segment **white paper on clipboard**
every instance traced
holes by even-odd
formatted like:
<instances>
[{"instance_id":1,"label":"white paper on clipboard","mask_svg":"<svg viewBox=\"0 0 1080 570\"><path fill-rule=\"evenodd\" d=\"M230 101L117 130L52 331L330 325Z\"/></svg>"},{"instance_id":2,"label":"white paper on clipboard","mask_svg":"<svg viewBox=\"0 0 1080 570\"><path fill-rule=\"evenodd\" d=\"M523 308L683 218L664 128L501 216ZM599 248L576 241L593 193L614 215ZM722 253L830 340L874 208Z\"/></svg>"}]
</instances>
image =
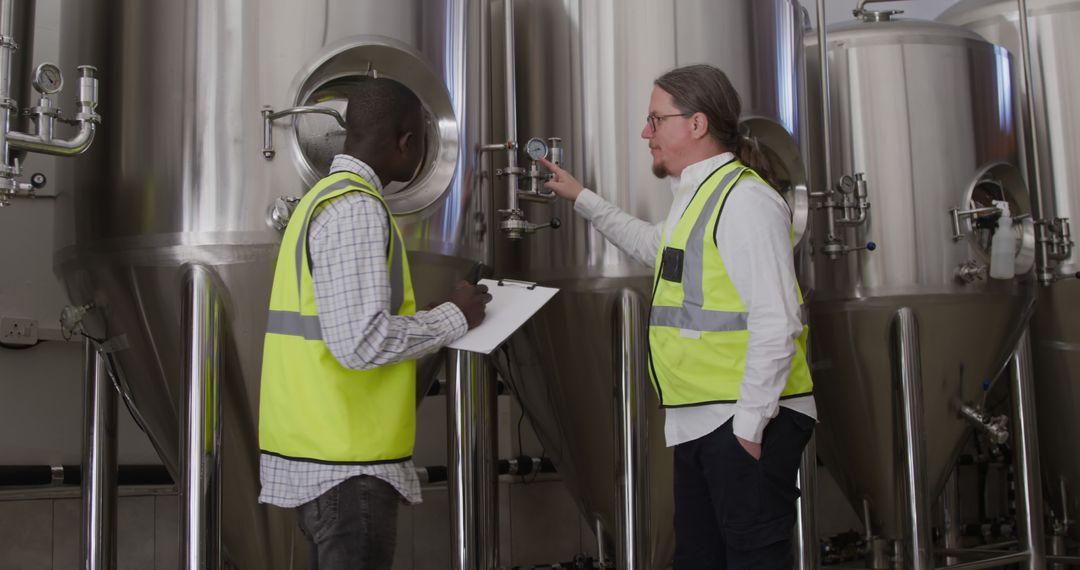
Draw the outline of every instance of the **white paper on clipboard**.
<instances>
[{"instance_id":1,"label":"white paper on clipboard","mask_svg":"<svg viewBox=\"0 0 1080 570\"><path fill-rule=\"evenodd\" d=\"M551 299L559 289L536 286L532 284L507 280L481 279L479 283L487 286L493 300L487 304L484 321L476 328L469 330L467 334L450 344L449 348L487 354L491 353Z\"/></svg>"}]
</instances>

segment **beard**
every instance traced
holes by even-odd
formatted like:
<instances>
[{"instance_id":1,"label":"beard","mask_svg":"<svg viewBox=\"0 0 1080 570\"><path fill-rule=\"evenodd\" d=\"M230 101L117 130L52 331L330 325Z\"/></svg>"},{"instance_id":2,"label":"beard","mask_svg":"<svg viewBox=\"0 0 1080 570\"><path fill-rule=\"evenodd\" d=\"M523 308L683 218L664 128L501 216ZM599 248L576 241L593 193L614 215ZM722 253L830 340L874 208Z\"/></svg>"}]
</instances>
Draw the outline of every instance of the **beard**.
<instances>
[{"instance_id":1,"label":"beard","mask_svg":"<svg viewBox=\"0 0 1080 570\"><path fill-rule=\"evenodd\" d=\"M652 172L657 179L662 179L667 178L670 174L668 170L665 165L661 164L654 163L652 167Z\"/></svg>"}]
</instances>

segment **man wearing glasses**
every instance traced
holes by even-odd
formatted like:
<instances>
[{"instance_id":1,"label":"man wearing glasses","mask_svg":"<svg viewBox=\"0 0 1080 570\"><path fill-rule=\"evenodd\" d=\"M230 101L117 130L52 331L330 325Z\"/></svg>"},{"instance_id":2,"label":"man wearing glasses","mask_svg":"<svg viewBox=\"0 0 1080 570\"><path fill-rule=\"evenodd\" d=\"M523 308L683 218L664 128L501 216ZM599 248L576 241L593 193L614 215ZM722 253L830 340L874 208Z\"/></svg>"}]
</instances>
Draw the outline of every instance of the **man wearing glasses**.
<instances>
[{"instance_id":1,"label":"man wearing glasses","mask_svg":"<svg viewBox=\"0 0 1080 570\"><path fill-rule=\"evenodd\" d=\"M799 491L795 483L801 456L817 418L806 354L807 327L801 321L802 296L795 277L790 210L770 182L771 172L761 151L739 131L740 99L725 74L712 66L696 65L672 70L655 80L642 137L649 143L654 176L670 179L674 200L666 222L656 225L633 217L586 189L572 176L552 163L544 164L554 174L546 187L567 200L609 240L625 252L655 269L649 323L649 370L662 406L666 408L666 444L674 447L675 569L721 568L740 569L792 568L793 560L791 537Z\"/></svg>"}]
</instances>

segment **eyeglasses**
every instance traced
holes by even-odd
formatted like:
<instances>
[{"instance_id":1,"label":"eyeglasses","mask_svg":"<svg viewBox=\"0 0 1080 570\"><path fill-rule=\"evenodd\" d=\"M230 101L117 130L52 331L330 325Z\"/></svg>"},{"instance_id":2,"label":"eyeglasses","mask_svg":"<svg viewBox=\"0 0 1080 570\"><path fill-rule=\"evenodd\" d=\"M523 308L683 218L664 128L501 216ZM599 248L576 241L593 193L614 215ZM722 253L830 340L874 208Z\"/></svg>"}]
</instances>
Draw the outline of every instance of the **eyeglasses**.
<instances>
[{"instance_id":1,"label":"eyeglasses","mask_svg":"<svg viewBox=\"0 0 1080 570\"><path fill-rule=\"evenodd\" d=\"M678 113L663 115L656 115L651 113L646 116L646 121L652 132L656 132L657 129L660 122L664 119L677 116L686 117L692 116L692 113Z\"/></svg>"}]
</instances>

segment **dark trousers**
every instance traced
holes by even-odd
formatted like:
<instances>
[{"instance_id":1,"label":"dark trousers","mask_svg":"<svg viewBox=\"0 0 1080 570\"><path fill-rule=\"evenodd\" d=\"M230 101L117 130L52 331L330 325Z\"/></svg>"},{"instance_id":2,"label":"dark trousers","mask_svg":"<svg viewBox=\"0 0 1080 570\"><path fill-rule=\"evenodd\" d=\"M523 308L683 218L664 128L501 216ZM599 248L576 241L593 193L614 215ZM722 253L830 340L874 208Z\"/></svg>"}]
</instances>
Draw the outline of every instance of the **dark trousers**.
<instances>
[{"instance_id":1,"label":"dark trousers","mask_svg":"<svg viewBox=\"0 0 1080 570\"><path fill-rule=\"evenodd\" d=\"M381 479L368 476L360 476L350 478L297 509L299 525L309 544L309 570L329 570L390 569L393 564L397 526L397 510L401 497L394 487Z\"/></svg>"},{"instance_id":2,"label":"dark trousers","mask_svg":"<svg viewBox=\"0 0 1080 570\"><path fill-rule=\"evenodd\" d=\"M792 535L799 492L796 479L802 453L812 433L815 421L807 416L781 407L778 416L770 421L764 432L761 459L755 460L734 438L731 419L707 436L675 446L674 454L674 481L676 550L674 564L675 570L722 569L789 569L793 567Z\"/></svg>"}]
</instances>

